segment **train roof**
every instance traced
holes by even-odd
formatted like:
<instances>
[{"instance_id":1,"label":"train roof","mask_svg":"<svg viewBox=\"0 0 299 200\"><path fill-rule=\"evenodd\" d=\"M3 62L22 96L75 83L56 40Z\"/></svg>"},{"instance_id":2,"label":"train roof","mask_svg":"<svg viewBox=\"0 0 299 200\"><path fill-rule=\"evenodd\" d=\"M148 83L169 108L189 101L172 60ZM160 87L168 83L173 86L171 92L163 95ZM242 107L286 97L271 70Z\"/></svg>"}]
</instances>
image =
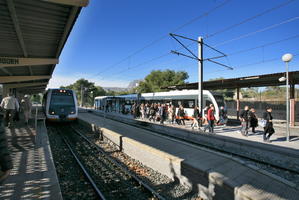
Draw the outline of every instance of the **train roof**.
<instances>
[{"instance_id":1,"label":"train roof","mask_svg":"<svg viewBox=\"0 0 299 200\"><path fill-rule=\"evenodd\" d=\"M141 100L143 97L144 99L151 98L168 97L168 96L172 97L177 96L194 95L198 95L198 90L177 90L173 91L163 92L145 93L141 93L140 96ZM138 94L127 94L127 95L109 96L101 96L95 97L95 99L114 98L119 98L132 99L136 99L138 96ZM203 94L208 95L212 94L211 93L211 92L207 90L203 90ZM212 92L214 96L215 95L221 95L221 94L216 92Z\"/></svg>"}]
</instances>

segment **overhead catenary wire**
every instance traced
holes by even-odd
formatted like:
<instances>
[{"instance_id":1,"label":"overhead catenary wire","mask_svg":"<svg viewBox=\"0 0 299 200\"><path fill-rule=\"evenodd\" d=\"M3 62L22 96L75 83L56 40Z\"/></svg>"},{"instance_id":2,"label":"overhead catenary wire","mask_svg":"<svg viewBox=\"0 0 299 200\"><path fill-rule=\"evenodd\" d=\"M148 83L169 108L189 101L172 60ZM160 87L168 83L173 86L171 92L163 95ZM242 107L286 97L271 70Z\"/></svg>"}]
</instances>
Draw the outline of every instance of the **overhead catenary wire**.
<instances>
[{"instance_id":1,"label":"overhead catenary wire","mask_svg":"<svg viewBox=\"0 0 299 200\"><path fill-rule=\"evenodd\" d=\"M244 24L252 20L262 16L273 11L283 7L295 1L296 0L289 0L285 2L283 2L283 3L273 7L255 15L245 19L237 23L224 28L217 31L204 37L204 39L210 38L219 34L225 32L243 24Z\"/></svg>"},{"instance_id":2,"label":"overhead catenary wire","mask_svg":"<svg viewBox=\"0 0 299 200\"><path fill-rule=\"evenodd\" d=\"M292 36L279 40L278 40L271 42L260 45L253 47L236 51L234 52L228 53L225 55L229 56L227 57L239 54L248 52L259 48L269 46L283 42L289 40L295 39L299 37L299 34ZM130 67L126 69L119 72L114 73L110 75L110 77L113 76L121 74L126 71L129 70L136 69L136 68L150 63L156 60L158 60L171 54L172 53L166 53L162 55L151 59L142 63L140 63L132 67ZM189 46L194 43L191 43L185 46ZM183 49L183 47L178 48L181 49ZM219 70L222 71L227 71L225 70Z\"/></svg>"},{"instance_id":3,"label":"overhead catenary wire","mask_svg":"<svg viewBox=\"0 0 299 200\"><path fill-rule=\"evenodd\" d=\"M160 37L152 41L146 45L137 50L131 54L127 56L119 61L109 66L100 72L92 76L97 76L117 66L125 61L130 58L138 54L148 48L162 40L168 37L168 32ZM171 31L171 32L175 32L182 29L183 28L209 15L218 9L222 7L231 1L232 0L225 0L225 1L209 10L202 14L196 17L181 25Z\"/></svg>"},{"instance_id":4,"label":"overhead catenary wire","mask_svg":"<svg viewBox=\"0 0 299 200\"><path fill-rule=\"evenodd\" d=\"M282 59L280 58L274 57L276 58L273 58L265 60L264 59L261 61L256 62L252 63L245 64L243 65L233 65L236 66L235 69L236 70L237 70L247 67L256 65L266 63L277 61ZM216 71L212 71L205 74L214 74L215 72L219 72L226 71L228 70L214 70ZM296 56L299 55L299 53L297 53L292 56Z\"/></svg>"},{"instance_id":5,"label":"overhead catenary wire","mask_svg":"<svg viewBox=\"0 0 299 200\"><path fill-rule=\"evenodd\" d=\"M284 21L267 27L262 29L239 36L233 39L228 40L223 42L216 45L212 45L214 46L212 47L221 46L230 42L245 38L246 37L248 37L254 34L255 34L271 29L277 27L277 26L292 22L292 21L297 20L299 19L299 16L297 16ZM162 54L164 55L160 56L150 59L150 60L132 67L125 70L120 71L122 72L118 72L115 74L119 74L130 69L134 69L135 68L143 65L166 56L171 53L166 53L168 54ZM192 43L188 44L191 45L191 44ZM259 47L254 47L257 48ZM295 35L294 37L296 37ZM230 55L232 55L231 53Z\"/></svg>"},{"instance_id":6,"label":"overhead catenary wire","mask_svg":"<svg viewBox=\"0 0 299 200\"><path fill-rule=\"evenodd\" d=\"M253 35L259 33L275 28L281 25L283 25L294 21L299 19L299 16L295 16L297 17L293 17L283 21L266 27L249 33L244 34L235 38L224 41L215 45L212 46L215 47L216 47L224 45L238 40L243 39L245 38Z\"/></svg>"},{"instance_id":7,"label":"overhead catenary wire","mask_svg":"<svg viewBox=\"0 0 299 200\"><path fill-rule=\"evenodd\" d=\"M251 17L244 20L238 23L225 28L225 30L223 29L216 32L208 36L207 38L212 37L215 35L220 34L220 32L224 32L235 27L248 22L258 17L260 17L270 12L287 5L295 0L289 0L277 6L271 8ZM228 43L234 41L248 37L254 34L256 34L276 27L293 21L299 19L299 15L298 17L291 18L282 22L278 23L262 29L239 36L239 37L228 40L213 46L214 47L223 45ZM141 63L129 68L113 74L111 75L115 75L120 74L128 70L134 69L141 66L149 63L162 58L169 55L171 53L167 53L160 56L151 59L142 63ZM244 51L244 52L256 49L265 46L270 45L272 44L266 44L248 49L242 50L235 52L230 53L227 55L236 55L234 54L243 53L240 51ZM198 17L191 20L180 27L178 27L178 30L189 24L194 20L198 18ZM272 43L278 43L284 41L282 40ZM283 39L286 40L291 39L293 38L289 38L287 39ZM168 35L166 35L162 37L166 37ZM100 72L100 73L104 73L104 71ZM223 4L227 3L228 2L224 2ZM294 36L294 38L296 37L298 36ZM218 8L217 6L215 9ZM135 53L138 52L137 50ZM222 3L221 6L223 6ZM98 74L95 75L99 75L99 73Z\"/></svg>"},{"instance_id":8,"label":"overhead catenary wire","mask_svg":"<svg viewBox=\"0 0 299 200\"><path fill-rule=\"evenodd\" d=\"M226 54L229 56L235 55L248 52L256 49L265 47L270 46L286 41L294 39L299 37L299 34L289 37L279 40L278 40L271 42L260 45L253 47L245 49L240 50Z\"/></svg>"}]
</instances>

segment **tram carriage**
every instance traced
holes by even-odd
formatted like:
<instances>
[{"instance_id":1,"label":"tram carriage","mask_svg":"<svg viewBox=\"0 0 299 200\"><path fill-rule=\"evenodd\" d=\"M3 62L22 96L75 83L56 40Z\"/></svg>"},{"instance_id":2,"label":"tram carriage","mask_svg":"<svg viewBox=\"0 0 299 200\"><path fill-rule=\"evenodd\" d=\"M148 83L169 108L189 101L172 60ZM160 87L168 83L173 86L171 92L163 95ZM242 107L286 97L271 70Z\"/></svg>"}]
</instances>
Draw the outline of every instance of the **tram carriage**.
<instances>
[{"instance_id":1,"label":"tram carriage","mask_svg":"<svg viewBox=\"0 0 299 200\"><path fill-rule=\"evenodd\" d=\"M101 110L99 109L105 110L105 106L108 104L111 111L120 112L123 104L126 110L130 110L134 102L145 103L168 103L174 105L177 109L180 104L184 107L185 113L185 119L191 119L193 114L193 110L194 106L198 104L198 90L183 90L181 91L176 91L162 92L150 93L134 94L115 96L101 96L95 98L95 109ZM219 118L219 110L220 106L225 106L223 95L205 90L203 90L203 108L212 104L215 106L215 115L218 120Z\"/></svg>"},{"instance_id":2,"label":"tram carriage","mask_svg":"<svg viewBox=\"0 0 299 200\"><path fill-rule=\"evenodd\" d=\"M44 94L42 103L44 112L46 116L46 119L50 121L73 121L77 119L78 113L78 109L77 100L76 96L75 91L67 89L48 89L45 94Z\"/></svg>"}]
</instances>

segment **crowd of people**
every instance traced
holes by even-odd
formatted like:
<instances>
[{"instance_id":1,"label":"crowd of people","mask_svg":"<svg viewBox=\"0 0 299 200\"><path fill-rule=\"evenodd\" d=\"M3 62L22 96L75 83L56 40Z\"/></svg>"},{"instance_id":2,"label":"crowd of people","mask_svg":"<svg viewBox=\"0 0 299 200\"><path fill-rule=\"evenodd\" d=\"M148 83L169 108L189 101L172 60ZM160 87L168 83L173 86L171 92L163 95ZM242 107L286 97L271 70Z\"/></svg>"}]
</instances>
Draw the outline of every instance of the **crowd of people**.
<instances>
[{"instance_id":1,"label":"crowd of people","mask_svg":"<svg viewBox=\"0 0 299 200\"><path fill-rule=\"evenodd\" d=\"M223 106L220 107L219 112L219 120L216 120L215 113L215 108L213 104L211 104L203 109L204 113L203 116L197 106L194 106L192 116L187 116L183 106L179 104L178 108L171 104L161 103L143 103L139 104L135 102L131 107L130 111L126 111L124 104L122 107L122 113L124 114L131 113L134 118L139 118L143 120L148 120L154 122L158 122L161 124L167 123L171 124L186 125L185 120L186 119L192 120L191 127L193 129L203 127L203 131L206 132L207 130L211 133L214 133L214 129L215 125L221 125L225 126L228 120L227 113ZM240 131L242 135L247 136L250 128L251 128L252 133L256 133L256 127L260 126L264 128L263 135L263 142L270 142L271 135L275 132L272 121L273 120L272 113L272 108L268 107L264 113L260 121L259 121L254 108L249 108L249 106L245 106L243 111L242 109L239 116L241 123L241 127Z\"/></svg>"},{"instance_id":2,"label":"crowd of people","mask_svg":"<svg viewBox=\"0 0 299 200\"><path fill-rule=\"evenodd\" d=\"M14 122L20 120L19 117L20 118L19 114L21 111L24 115L24 121L27 125L31 114L31 109L32 105L28 95L26 95L22 98L20 103L16 97L15 98L11 92L7 97L3 98L0 105L0 110L4 112L4 125L10 128L14 127ZM11 159L7 143L7 141L4 127L3 126L3 115L0 114L0 184L8 177L13 167L12 159Z\"/></svg>"},{"instance_id":3,"label":"crowd of people","mask_svg":"<svg viewBox=\"0 0 299 200\"><path fill-rule=\"evenodd\" d=\"M193 129L200 129L200 127L204 126L204 131L209 130L210 133L214 133L214 128L216 119L215 114L215 109L213 104L208 105L204 109L204 114L203 116L198 107L199 106L194 106L192 116L188 116L182 104L177 107L169 103L145 103L137 104L139 103L134 103L131 108L129 112L132 114L134 118L139 118L143 120L147 120L153 122L157 122L161 124L167 123L172 124L176 124L184 126L186 125L185 120L187 119L192 120L191 127ZM224 106L220 107L219 119L215 124L222 125L226 125L227 119L227 114L223 107ZM122 107L122 113L127 114L124 104Z\"/></svg>"},{"instance_id":4,"label":"crowd of people","mask_svg":"<svg viewBox=\"0 0 299 200\"><path fill-rule=\"evenodd\" d=\"M245 106L243 111L240 113L241 129L240 131L242 135L247 136L248 136L248 132L250 128L252 129L252 133L256 133L255 129L258 125L262 126L264 130L263 133L263 141L266 142L270 143L270 139L271 135L276 131L274 129L272 119L273 121L272 112L272 108L268 107L267 107L265 112L263 113L262 120L260 120L260 125L258 122L258 118L255 112L255 109L253 108L249 108L249 106Z\"/></svg>"},{"instance_id":5,"label":"crowd of people","mask_svg":"<svg viewBox=\"0 0 299 200\"><path fill-rule=\"evenodd\" d=\"M24 123L27 124L28 124L29 120L31 117L32 104L29 98L29 95L24 95L20 102L12 93L10 93L6 96L8 97L3 98L0 105L0 110L4 111L4 121L5 121L4 125L8 127L13 127L15 121L19 121L20 119L20 113L23 113L24 117Z\"/></svg>"}]
</instances>

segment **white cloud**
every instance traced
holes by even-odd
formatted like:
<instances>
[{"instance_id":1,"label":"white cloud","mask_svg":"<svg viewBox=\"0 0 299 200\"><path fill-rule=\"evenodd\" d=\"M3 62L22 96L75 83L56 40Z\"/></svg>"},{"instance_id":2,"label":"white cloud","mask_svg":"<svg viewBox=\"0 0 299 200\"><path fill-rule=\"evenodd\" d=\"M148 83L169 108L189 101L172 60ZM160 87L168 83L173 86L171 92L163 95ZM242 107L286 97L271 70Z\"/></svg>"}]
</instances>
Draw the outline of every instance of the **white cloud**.
<instances>
[{"instance_id":1,"label":"white cloud","mask_svg":"<svg viewBox=\"0 0 299 200\"><path fill-rule=\"evenodd\" d=\"M115 80L103 79L102 77L96 78L87 78L93 76L89 74L80 74L67 76L67 75L61 76L63 75L55 75L55 73L49 82L48 88L58 88L61 86L66 86L72 84L78 80L78 79L83 78L89 81L90 82L94 82L96 86L107 87L120 87L124 88L127 87L130 81L122 80Z\"/></svg>"}]
</instances>

